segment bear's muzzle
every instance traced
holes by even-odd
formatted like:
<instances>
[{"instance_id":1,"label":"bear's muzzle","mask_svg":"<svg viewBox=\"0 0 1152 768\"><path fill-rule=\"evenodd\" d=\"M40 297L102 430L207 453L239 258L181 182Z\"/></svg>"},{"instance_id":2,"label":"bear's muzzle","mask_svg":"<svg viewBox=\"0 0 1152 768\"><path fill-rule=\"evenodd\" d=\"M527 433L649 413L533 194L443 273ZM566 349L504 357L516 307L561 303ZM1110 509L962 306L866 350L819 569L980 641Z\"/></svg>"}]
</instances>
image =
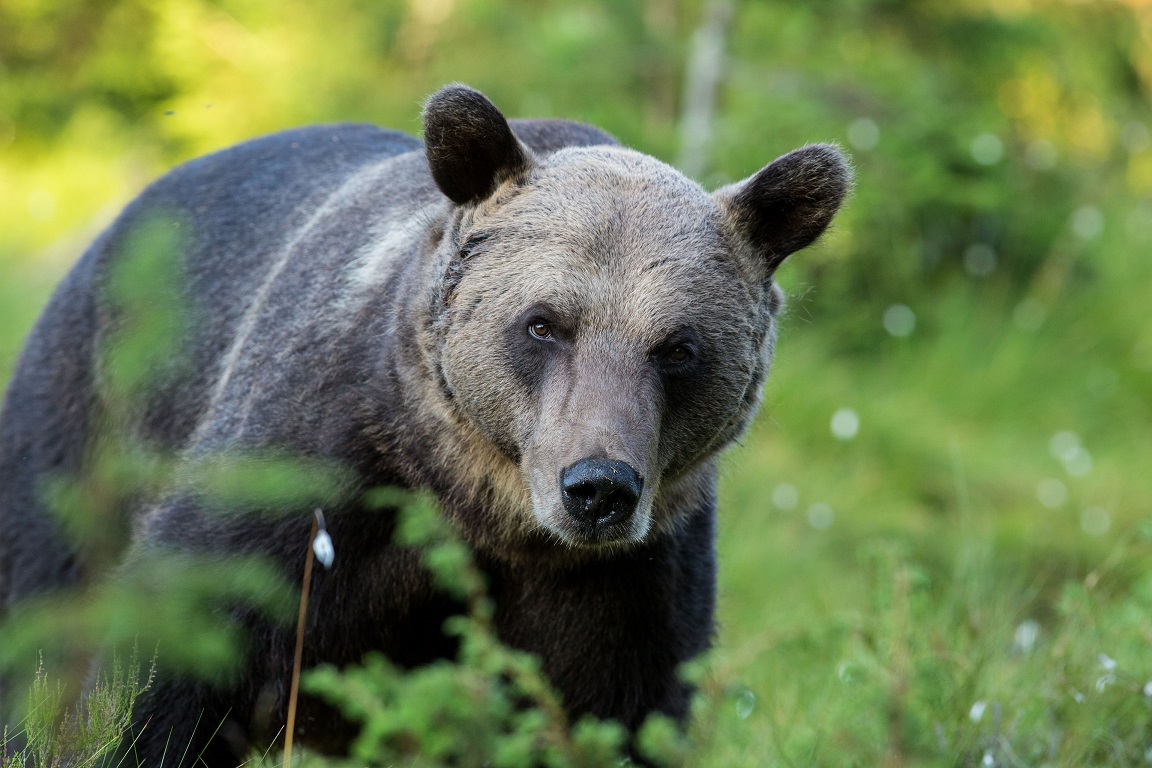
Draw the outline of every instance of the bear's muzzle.
<instances>
[{"instance_id":1,"label":"bear's muzzle","mask_svg":"<svg viewBox=\"0 0 1152 768\"><path fill-rule=\"evenodd\" d=\"M643 488L643 480L634 468L625 462L613 460L586 458L566 468L561 474L561 486L563 503L567 513L583 525L605 528L626 522L635 511L640 499Z\"/></svg>"}]
</instances>

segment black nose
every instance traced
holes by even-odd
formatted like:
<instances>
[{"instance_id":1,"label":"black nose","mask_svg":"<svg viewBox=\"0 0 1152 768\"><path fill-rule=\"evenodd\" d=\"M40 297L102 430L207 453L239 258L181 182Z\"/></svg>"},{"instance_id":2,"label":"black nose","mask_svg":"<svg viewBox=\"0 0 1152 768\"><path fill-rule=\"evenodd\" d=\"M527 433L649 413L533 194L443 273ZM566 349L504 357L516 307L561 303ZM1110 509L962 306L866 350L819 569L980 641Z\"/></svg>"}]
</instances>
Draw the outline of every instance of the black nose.
<instances>
[{"instance_id":1,"label":"black nose","mask_svg":"<svg viewBox=\"0 0 1152 768\"><path fill-rule=\"evenodd\" d=\"M631 466L621 461L593 459L584 459L562 471L561 484L565 508L570 515L581 522L606 525L624 521L634 512L642 492L643 480Z\"/></svg>"}]
</instances>

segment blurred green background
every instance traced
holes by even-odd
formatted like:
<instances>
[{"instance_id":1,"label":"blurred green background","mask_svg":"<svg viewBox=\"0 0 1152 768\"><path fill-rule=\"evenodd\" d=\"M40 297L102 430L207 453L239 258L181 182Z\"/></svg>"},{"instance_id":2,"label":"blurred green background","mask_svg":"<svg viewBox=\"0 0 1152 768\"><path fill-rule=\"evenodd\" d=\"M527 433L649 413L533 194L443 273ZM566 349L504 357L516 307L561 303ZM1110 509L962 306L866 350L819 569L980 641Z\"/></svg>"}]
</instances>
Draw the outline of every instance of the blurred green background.
<instances>
[{"instance_id":1,"label":"blurred green background","mask_svg":"<svg viewBox=\"0 0 1152 768\"><path fill-rule=\"evenodd\" d=\"M417 134L422 98L446 82L463 81L486 92L509 116L570 118L596 124L634 147L683 166L710 188L748 175L789 149L815 141L837 141L855 158L858 188L827 237L780 270L791 299L761 419L724 463L721 526L721 623L715 669L733 699L702 761L712 765L1136 765L1152 760L1152 5L1146 0L843 0L776 2L706 0L427 0L391 1L2 0L0 21L0 382L8 378L23 339L58 279L91 239L148 181L180 161L266 132L319 121L367 121Z\"/></svg>"}]
</instances>

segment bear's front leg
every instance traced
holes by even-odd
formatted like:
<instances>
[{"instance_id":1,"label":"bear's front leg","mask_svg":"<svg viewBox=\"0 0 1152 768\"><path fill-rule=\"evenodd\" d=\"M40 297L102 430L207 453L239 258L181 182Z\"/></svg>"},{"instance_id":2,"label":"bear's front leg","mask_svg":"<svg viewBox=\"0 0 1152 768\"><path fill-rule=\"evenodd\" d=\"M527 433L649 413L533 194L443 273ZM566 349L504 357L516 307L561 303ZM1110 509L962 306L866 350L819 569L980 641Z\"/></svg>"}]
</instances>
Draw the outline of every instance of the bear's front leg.
<instances>
[{"instance_id":1,"label":"bear's front leg","mask_svg":"<svg viewBox=\"0 0 1152 768\"><path fill-rule=\"evenodd\" d=\"M211 768L234 768L248 759L252 746L248 741L242 709L251 709L232 692L228 694L203 682L191 680L162 680L140 696L134 708L132 726L124 736L111 764L147 768L182 768L196 766Z\"/></svg>"},{"instance_id":2,"label":"bear's front leg","mask_svg":"<svg viewBox=\"0 0 1152 768\"><path fill-rule=\"evenodd\" d=\"M308 541L309 516L205 511L195 499L175 496L142 516L136 540L114 579L135 620L136 644L156 653L153 684L135 701L130 730L123 737L117 756L128 760L123 765L234 767L269 746L284 722L281 715L290 678L299 582ZM260 727L265 720L277 720L271 728Z\"/></svg>"},{"instance_id":3,"label":"bear's front leg","mask_svg":"<svg viewBox=\"0 0 1152 768\"><path fill-rule=\"evenodd\" d=\"M710 506L695 516L684 529L643 546L588 561L571 568L534 568L522 565L491 568L497 630L504 642L540 656L545 674L557 690L573 723L584 714L618 721L634 733L654 711L683 720L688 716L691 692L678 676L679 667L708 649L714 631L715 592L714 513Z\"/></svg>"}]
</instances>

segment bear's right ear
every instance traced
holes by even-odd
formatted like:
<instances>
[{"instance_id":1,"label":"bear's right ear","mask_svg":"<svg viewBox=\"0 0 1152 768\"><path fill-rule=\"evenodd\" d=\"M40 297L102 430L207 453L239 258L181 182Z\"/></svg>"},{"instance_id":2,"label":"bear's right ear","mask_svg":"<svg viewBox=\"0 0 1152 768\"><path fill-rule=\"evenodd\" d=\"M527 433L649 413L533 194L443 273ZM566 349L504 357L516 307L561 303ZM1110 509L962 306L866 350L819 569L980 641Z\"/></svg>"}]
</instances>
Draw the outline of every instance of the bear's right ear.
<instances>
[{"instance_id":1,"label":"bear's right ear","mask_svg":"<svg viewBox=\"0 0 1152 768\"><path fill-rule=\"evenodd\" d=\"M811 244L825 231L852 185L852 172L847 160L837 147L825 144L805 146L782 156L748 179L722 188L714 193L714 197L733 226L759 250L766 262L768 277L792 253Z\"/></svg>"},{"instance_id":2,"label":"bear's right ear","mask_svg":"<svg viewBox=\"0 0 1152 768\"><path fill-rule=\"evenodd\" d=\"M423 114L425 151L433 179L444 194L458 205L485 199L505 180L525 173L531 166L531 152L517 140L503 114L480 92L462 85L450 85L428 98Z\"/></svg>"}]
</instances>

